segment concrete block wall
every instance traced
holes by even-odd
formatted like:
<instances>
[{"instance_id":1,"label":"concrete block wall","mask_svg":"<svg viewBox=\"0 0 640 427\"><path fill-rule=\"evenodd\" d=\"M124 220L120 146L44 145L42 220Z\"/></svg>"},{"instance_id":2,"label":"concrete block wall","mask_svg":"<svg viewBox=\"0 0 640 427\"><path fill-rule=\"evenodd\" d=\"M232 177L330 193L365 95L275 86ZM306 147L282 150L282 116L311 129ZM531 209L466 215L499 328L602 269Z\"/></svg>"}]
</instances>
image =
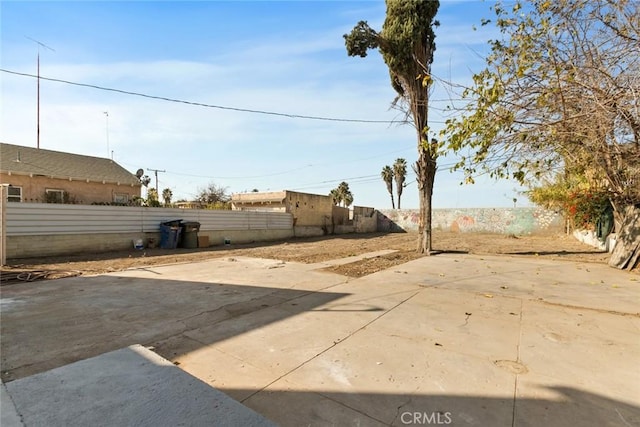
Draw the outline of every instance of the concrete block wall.
<instances>
[{"instance_id":1,"label":"concrete block wall","mask_svg":"<svg viewBox=\"0 0 640 427\"><path fill-rule=\"evenodd\" d=\"M291 191L286 191L286 196L285 203L287 207L286 211L292 214L294 219L294 226L326 227L331 225L331 221L333 205L331 198L327 196L295 192Z\"/></svg>"},{"instance_id":2,"label":"concrete block wall","mask_svg":"<svg viewBox=\"0 0 640 427\"><path fill-rule=\"evenodd\" d=\"M357 233L371 233L377 231L377 216L367 217L356 215L354 218L354 231Z\"/></svg>"},{"instance_id":3,"label":"concrete block wall","mask_svg":"<svg viewBox=\"0 0 640 427\"><path fill-rule=\"evenodd\" d=\"M209 236L209 246L219 246L225 244L225 240L229 240L232 245L235 244L272 241L283 240L293 237L293 230L292 228L284 230L275 229L249 230L217 230L219 231L211 230L198 232L198 236Z\"/></svg>"},{"instance_id":4,"label":"concrete block wall","mask_svg":"<svg viewBox=\"0 0 640 427\"><path fill-rule=\"evenodd\" d=\"M437 230L443 230L453 232L484 232L521 235L526 234L564 232L564 220L561 214L540 207L528 207L526 208L477 208L455 209L434 209L432 217L432 229ZM393 232L400 231L417 232L418 226L419 210L413 209L409 210L384 210L378 211L377 220L377 231L388 231Z\"/></svg>"},{"instance_id":5,"label":"concrete block wall","mask_svg":"<svg viewBox=\"0 0 640 427\"><path fill-rule=\"evenodd\" d=\"M141 238L145 240L152 236L159 242L159 233L101 233L99 234L87 234L79 235L73 234L7 236L7 250L8 258L29 258L47 256L57 256L84 253L97 253L133 249L133 240Z\"/></svg>"}]
</instances>

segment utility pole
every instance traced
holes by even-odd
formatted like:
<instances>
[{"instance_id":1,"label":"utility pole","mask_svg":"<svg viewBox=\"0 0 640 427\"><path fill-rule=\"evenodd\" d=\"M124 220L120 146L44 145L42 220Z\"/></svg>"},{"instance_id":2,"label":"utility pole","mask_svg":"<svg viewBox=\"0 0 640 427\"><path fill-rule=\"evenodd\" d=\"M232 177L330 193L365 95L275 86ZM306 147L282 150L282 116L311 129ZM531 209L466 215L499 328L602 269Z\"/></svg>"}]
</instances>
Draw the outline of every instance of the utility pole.
<instances>
[{"instance_id":1,"label":"utility pole","mask_svg":"<svg viewBox=\"0 0 640 427\"><path fill-rule=\"evenodd\" d=\"M108 158L109 156L110 151L109 142L109 115L108 111L104 111L104 113L106 117L106 134L107 150Z\"/></svg>"},{"instance_id":2,"label":"utility pole","mask_svg":"<svg viewBox=\"0 0 640 427\"><path fill-rule=\"evenodd\" d=\"M25 36L28 39L38 44L37 65L37 148L40 149L40 58L40 46L44 47L54 52L55 50L41 42L32 38Z\"/></svg>"},{"instance_id":3,"label":"utility pole","mask_svg":"<svg viewBox=\"0 0 640 427\"><path fill-rule=\"evenodd\" d=\"M146 169L155 173L156 191L156 192L159 198L160 197L158 185L158 172L164 173L167 171L165 170L159 170L148 168Z\"/></svg>"}]
</instances>

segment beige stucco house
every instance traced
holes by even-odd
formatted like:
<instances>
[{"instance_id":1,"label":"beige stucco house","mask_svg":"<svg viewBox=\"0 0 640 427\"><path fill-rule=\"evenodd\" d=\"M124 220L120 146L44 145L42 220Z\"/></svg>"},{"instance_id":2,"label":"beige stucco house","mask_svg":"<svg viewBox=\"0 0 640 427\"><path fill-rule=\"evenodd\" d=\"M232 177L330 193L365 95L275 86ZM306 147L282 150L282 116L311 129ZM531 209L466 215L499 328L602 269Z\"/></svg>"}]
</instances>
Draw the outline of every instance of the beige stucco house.
<instances>
[{"instance_id":1,"label":"beige stucco house","mask_svg":"<svg viewBox=\"0 0 640 427\"><path fill-rule=\"evenodd\" d=\"M8 202L42 202L87 204L104 203L128 203L141 195L141 183L137 177L110 159L68 153L9 144L0 143L0 184L9 184L8 193Z\"/></svg>"}]
</instances>

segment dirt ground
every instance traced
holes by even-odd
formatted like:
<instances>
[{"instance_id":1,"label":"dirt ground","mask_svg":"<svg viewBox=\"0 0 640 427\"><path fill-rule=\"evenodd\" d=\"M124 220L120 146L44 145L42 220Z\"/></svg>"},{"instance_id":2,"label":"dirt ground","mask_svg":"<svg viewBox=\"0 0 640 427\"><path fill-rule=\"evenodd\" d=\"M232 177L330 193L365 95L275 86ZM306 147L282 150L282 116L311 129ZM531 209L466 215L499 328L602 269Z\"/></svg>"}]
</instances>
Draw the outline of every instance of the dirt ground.
<instances>
[{"instance_id":1,"label":"dirt ground","mask_svg":"<svg viewBox=\"0 0 640 427\"><path fill-rule=\"evenodd\" d=\"M264 258L305 263L315 263L389 249L398 251L387 255L371 258L328 269L337 273L353 277L360 277L401 264L419 257L416 251L417 235L410 233L375 233L311 238L295 238L285 241L223 246L198 249L180 249L170 250L156 249L132 250L99 254L85 254L56 257L7 260L10 265L1 269L2 284L7 284L17 281L27 281L76 275L91 275L147 266L198 261L221 257L242 256ZM540 257L548 259L596 263L607 263L609 255L563 234L553 235L512 236L493 234L440 232L435 230L432 243L436 250L446 253L461 253Z\"/></svg>"}]
</instances>

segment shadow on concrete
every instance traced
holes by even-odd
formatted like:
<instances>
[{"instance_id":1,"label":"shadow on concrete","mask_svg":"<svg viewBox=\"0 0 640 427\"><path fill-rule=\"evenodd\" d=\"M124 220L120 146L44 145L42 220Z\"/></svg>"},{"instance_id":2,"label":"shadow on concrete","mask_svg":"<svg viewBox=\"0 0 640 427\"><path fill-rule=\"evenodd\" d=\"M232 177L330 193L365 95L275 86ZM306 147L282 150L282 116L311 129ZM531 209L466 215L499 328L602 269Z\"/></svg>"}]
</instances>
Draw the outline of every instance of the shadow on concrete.
<instances>
[{"instance_id":1,"label":"shadow on concrete","mask_svg":"<svg viewBox=\"0 0 640 427\"><path fill-rule=\"evenodd\" d=\"M205 282L106 276L97 276L15 285L3 289L0 333L2 381L7 382L134 344L153 345L160 342L164 346L157 352L168 358L214 343L319 307L348 294ZM189 339L183 333L207 327L206 342Z\"/></svg>"},{"instance_id":2,"label":"shadow on concrete","mask_svg":"<svg viewBox=\"0 0 640 427\"><path fill-rule=\"evenodd\" d=\"M488 426L538 426L555 427L578 426L640 426L640 407L604 396L565 386L542 387L541 392L547 395L556 395L552 398L513 397L505 398L440 394L415 394L409 395L377 393L343 393L327 391L312 392L291 390L283 391L262 391L254 394L243 401L245 405L282 426L317 425L437 425L465 426L469 425ZM231 395L246 395L249 390L221 390Z\"/></svg>"}]
</instances>

